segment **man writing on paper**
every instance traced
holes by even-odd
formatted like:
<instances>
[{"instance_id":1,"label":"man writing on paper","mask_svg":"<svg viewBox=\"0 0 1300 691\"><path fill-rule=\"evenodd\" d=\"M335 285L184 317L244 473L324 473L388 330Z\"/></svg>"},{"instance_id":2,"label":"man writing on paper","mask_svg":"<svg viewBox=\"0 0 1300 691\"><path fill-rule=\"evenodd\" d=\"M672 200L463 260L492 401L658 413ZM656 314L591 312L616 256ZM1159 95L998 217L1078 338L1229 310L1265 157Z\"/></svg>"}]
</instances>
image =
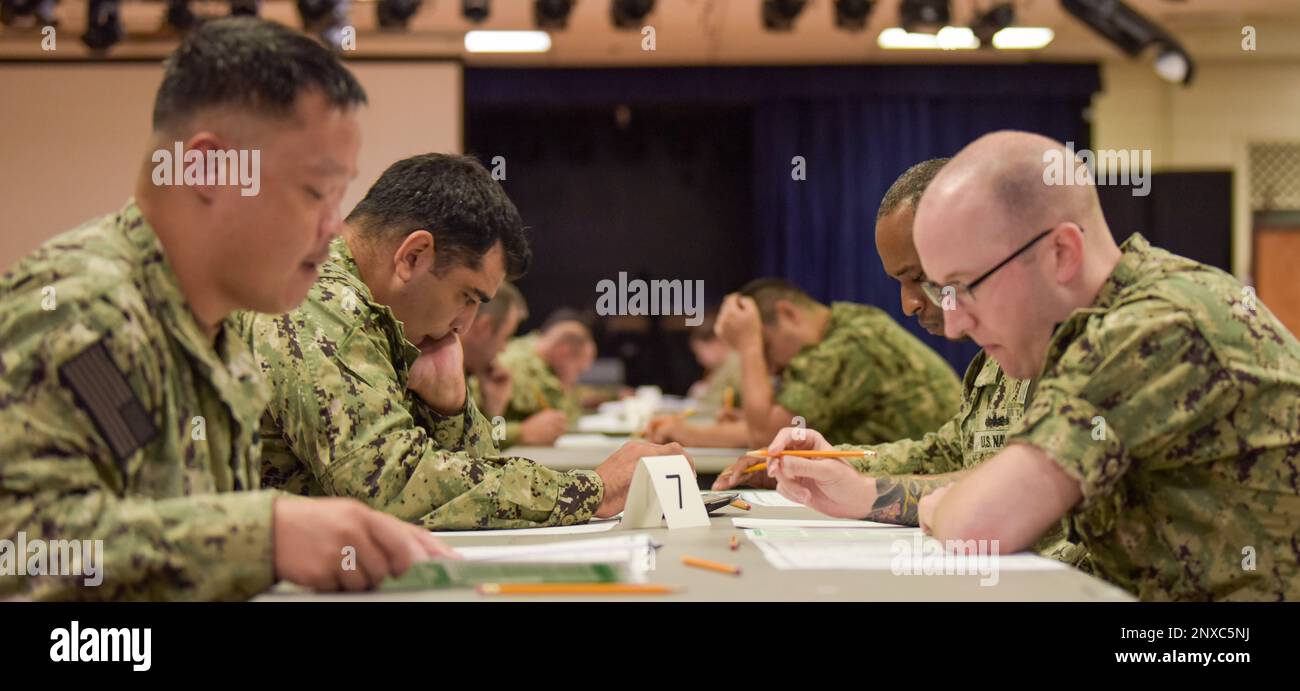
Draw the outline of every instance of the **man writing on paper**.
<instances>
[{"instance_id":1,"label":"man writing on paper","mask_svg":"<svg viewBox=\"0 0 1300 691\"><path fill-rule=\"evenodd\" d=\"M527 318L528 312L524 297L514 285L507 281L503 283L494 298L481 306L474 321L461 337L470 391L476 405L489 418L503 416L513 390L513 382L509 371L496 360L521 322ZM493 426L494 439L502 450L517 444L551 446L566 429L569 420L562 410L548 408L532 414L522 421L506 421L501 429Z\"/></svg>"},{"instance_id":2,"label":"man writing on paper","mask_svg":"<svg viewBox=\"0 0 1300 691\"><path fill-rule=\"evenodd\" d=\"M282 311L298 305L315 279L329 240L338 232L338 204L355 169L360 137L355 112L366 96L354 78L328 50L297 32L256 18L209 19L191 31L167 60L153 107L153 130L131 200L115 213L48 241L0 277L0 539L30 544L102 540L103 553L78 565L98 567L93 579L61 573L0 576L0 598L17 595L38 599L227 600L247 598L283 579L320 590L365 589L425 558L451 553L425 531L346 499L308 500L261 489L257 421L266 400L251 359L226 317L237 308ZM188 160L225 152L258 152L257 195L204 176L162 182L154 162L179 146ZM358 568L344 569L339 555L352 546Z\"/></svg>"},{"instance_id":3,"label":"man writing on paper","mask_svg":"<svg viewBox=\"0 0 1300 691\"><path fill-rule=\"evenodd\" d=\"M843 302L823 306L790 282L778 278L757 279L726 298L717 320L718 335L740 354L744 420L697 427L675 417L652 420L646 436L653 441L674 441L693 446L759 446L767 444L780 429L795 423L796 416L837 442L866 444L918 437L936 428L958 411L961 387L953 371L941 357L876 307ZM779 384L774 389L770 377L779 374Z\"/></svg>"},{"instance_id":4,"label":"man writing on paper","mask_svg":"<svg viewBox=\"0 0 1300 691\"><path fill-rule=\"evenodd\" d=\"M580 523L595 515L607 518L620 512L638 458L681 453L681 447L630 442L594 471L556 472L521 458L497 457L487 422L467 395L459 333L472 322L479 304L490 300L506 277L522 275L531 259L520 216L501 188L475 159L459 156L426 153L390 165L346 219L341 237L332 243L320 277L301 307L282 316L243 315L241 329L273 391L263 423L267 483L298 494L349 496L405 520L440 529L515 528Z\"/></svg>"},{"instance_id":5,"label":"man writing on paper","mask_svg":"<svg viewBox=\"0 0 1300 691\"><path fill-rule=\"evenodd\" d=\"M926 492L950 483L963 471L976 466L1000 450L1009 425L1023 416L1033 380L1008 378L994 360L981 350L970 363L962 383L962 404L959 413L938 429L917 440L905 440L872 446L837 446L871 451L867 456L844 459L856 471L871 476L877 497L865 519L917 525L917 503ZM926 278L913 242L913 220L920 197L948 159L933 159L912 166L888 189L878 210L875 235L877 251L887 273L899 282L903 312L916 317L923 328L934 335L943 336L943 311L926 296L921 287ZM1034 547L1040 554L1076 565L1086 565L1086 550L1065 538L1064 524L1048 532ZM758 460L746 456L720 475L713 489L727 489L742 484L775 489L776 481L765 472L743 472ZM809 429L805 440L817 446L818 433ZM777 437L788 440L790 432Z\"/></svg>"},{"instance_id":6,"label":"man writing on paper","mask_svg":"<svg viewBox=\"0 0 1300 691\"><path fill-rule=\"evenodd\" d=\"M582 413L582 405L577 389L578 378L590 368L596 359L596 346L590 330L574 311L564 307L549 316L539 331L511 340L499 357L499 363L510 374L513 384L511 396L504 415L507 421L523 421L544 411L555 410L563 412L569 425L575 424Z\"/></svg>"},{"instance_id":7,"label":"man writing on paper","mask_svg":"<svg viewBox=\"0 0 1300 691\"><path fill-rule=\"evenodd\" d=\"M1095 573L1147 600L1291 599L1300 596L1295 547L1300 516L1300 489L1294 481L1300 452L1300 344L1248 290L1226 273L1153 247L1138 233L1116 247L1089 175L1072 184L1060 184L1047 173L1053 159L1078 164L1062 144L1027 132L998 132L974 141L946 166L923 197L917 211L915 237L933 301L951 296L944 320L948 336L972 336L1012 376L1037 376L1038 385L1024 416L1009 429L1006 448L961 479L920 501L920 523L940 539L994 540L1003 554L1025 548L1064 516L1088 549ZM853 482L836 479L843 464L793 464L779 458L773 465L783 493L811 499L844 515L855 512Z\"/></svg>"}]
</instances>

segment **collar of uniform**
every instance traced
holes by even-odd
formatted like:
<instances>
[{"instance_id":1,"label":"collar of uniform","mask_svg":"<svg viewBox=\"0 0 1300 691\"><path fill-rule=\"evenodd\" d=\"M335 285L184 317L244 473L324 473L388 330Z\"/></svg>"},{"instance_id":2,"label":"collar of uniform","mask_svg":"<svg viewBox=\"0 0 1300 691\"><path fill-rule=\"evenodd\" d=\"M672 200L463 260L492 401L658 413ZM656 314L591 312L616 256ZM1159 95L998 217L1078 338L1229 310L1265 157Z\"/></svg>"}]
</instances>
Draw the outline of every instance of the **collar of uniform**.
<instances>
[{"instance_id":1,"label":"collar of uniform","mask_svg":"<svg viewBox=\"0 0 1300 691\"><path fill-rule=\"evenodd\" d=\"M1000 373L1000 369L998 364L994 358L988 356L986 352L982 350L975 356L983 359L982 365L972 385L977 388L987 386L996 382Z\"/></svg>"},{"instance_id":2,"label":"collar of uniform","mask_svg":"<svg viewBox=\"0 0 1300 691\"><path fill-rule=\"evenodd\" d=\"M328 271L352 290L376 318L375 323L386 333L394 355L400 355L408 369L422 352L404 336L404 325L395 315L389 306L378 303L362 277L356 260L345 240L341 236L335 238L330 244L330 262L322 267L322 277ZM329 264L333 264L339 270L330 272Z\"/></svg>"},{"instance_id":3,"label":"collar of uniform","mask_svg":"<svg viewBox=\"0 0 1300 691\"><path fill-rule=\"evenodd\" d=\"M1091 307L1106 308L1112 305L1122 292L1141 278L1141 267L1150 252L1150 243L1139 233L1133 233L1121 246L1121 258L1099 292Z\"/></svg>"},{"instance_id":4,"label":"collar of uniform","mask_svg":"<svg viewBox=\"0 0 1300 691\"><path fill-rule=\"evenodd\" d=\"M248 424L255 424L269 398L256 373L251 354L241 340L236 337L230 317L223 321L214 339L209 340L197 323L155 231L143 215L135 201L131 198L117 216L116 226L137 256L142 276L141 289L146 302L164 324L170 336L182 346L197 366L206 373L218 393L238 419Z\"/></svg>"},{"instance_id":5,"label":"collar of uniform","mask_svg":"<svg viewBox=\"0 0 1300 691\"><path fill-rule=\"evenodd\" d=\"M1142 278L1142 267L1151 251L1149 242L1140 233L1135 233L1121 245L1121 258L1101 288L1092 304L1075 310L1061 323L1056 325L1048 345L1044 367L1047 368L1058 359L1086 327L1087 321L1094 315L1103 314L1116 303L1122 293ZM1037 380L1031 385L1036 388Z\"/></svg>"}]
</instances>

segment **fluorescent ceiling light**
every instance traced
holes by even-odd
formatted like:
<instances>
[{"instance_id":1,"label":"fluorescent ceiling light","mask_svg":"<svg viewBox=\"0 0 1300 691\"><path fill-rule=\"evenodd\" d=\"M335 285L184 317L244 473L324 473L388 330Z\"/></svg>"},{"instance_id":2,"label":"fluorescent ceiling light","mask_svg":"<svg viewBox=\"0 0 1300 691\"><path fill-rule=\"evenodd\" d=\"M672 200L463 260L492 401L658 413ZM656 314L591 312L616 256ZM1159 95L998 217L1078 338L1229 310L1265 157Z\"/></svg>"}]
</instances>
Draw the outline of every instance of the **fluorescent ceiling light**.
<instances>
[{"instance_id":1,"label":"fluorescent ceiling light","mask_svg":"<svg viewBox=\"0 0 1300 691\"><path fill-rule=\"evenodd\" d=\"M944 26L937 34L919 33L909 33L899 27L891 27L882 31L878 38L878 45L885 49L946 50L964 50L979 48L979 41L970 28L966 27ZM1054 38L1053 29L1042 27L1008 27L997 32L992 40L995 48L1007 50L1018 49L1039 49L1049 44Z\"/></svg>"},{"instance_id":2,"label":"fluorescent ceiling light","mask_svg":"<svg viewBox=\"0 0 1300 691\"><path fill-rule=\"evenodd\" d=\"M998 49L1041 49L1050 43L1054 38L1054 32L1051 28L1041 27L1007 27L997 32L993 38L993 46Z\"/></svg>"},{"instance_id":3,"label":"fluorescent ceiling light","mask_svg":"<svg viewBox=\"0 0 1300 691\"><path fill-rule=\"evenodd\" d=\"M502 31L472 30L465 33L464 46L466 51L472 53L540 53L549 51L551 47L551 39L548 33L543 31Z\"/></svg>"},{"instance_id":4,"label":"fluorescent ceiling light","mask_svg":"<svg viewBox=\"0 0 1300 691\"><path fill-rule=\"evenodd\" d=\"M884 29L878 37L878 45L885 49L921 49L962 50L979 48L979 42L970 28L963 27L944 26L937 34L909 33L898 26Z\"/></svg>"}]
</instances>

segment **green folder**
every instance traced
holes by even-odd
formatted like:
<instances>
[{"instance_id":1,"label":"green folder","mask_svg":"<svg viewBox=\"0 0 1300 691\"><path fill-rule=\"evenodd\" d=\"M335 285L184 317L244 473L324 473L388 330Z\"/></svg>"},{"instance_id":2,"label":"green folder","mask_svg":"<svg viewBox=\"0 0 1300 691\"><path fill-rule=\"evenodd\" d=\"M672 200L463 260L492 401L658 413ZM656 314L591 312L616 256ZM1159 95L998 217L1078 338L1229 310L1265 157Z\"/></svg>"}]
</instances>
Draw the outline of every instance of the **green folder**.
<instances>
[{"instance_id":1,"label":"green folder","mask_svg":"<svg viewBox=\"0 0 1300 691\"><path fill-rule=\"evenodd\" d=\"M390 577L380 584L379 590L404 590L470 588L486 583L616 583L624 581L624 566L620 564L592 563L527 563L481 562L454 560L431 560L415 564L398 578Z\"/></svg>"}]
</instances>

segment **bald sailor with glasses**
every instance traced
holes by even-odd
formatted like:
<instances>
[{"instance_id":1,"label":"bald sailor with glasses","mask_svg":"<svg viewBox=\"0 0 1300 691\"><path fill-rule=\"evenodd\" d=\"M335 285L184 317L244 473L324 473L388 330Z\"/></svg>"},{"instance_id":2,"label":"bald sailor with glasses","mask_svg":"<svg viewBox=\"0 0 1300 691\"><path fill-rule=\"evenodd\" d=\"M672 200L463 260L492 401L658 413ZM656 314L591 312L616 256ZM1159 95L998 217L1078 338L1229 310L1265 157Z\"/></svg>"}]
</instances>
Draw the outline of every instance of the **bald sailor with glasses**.
<instances>
[{"instance_id":1,"label":"bald sailor with glasses","mask_svg":"<svg viewBox=\"0 0 1300 691\"><path fill-rule=\"evenodd\" d=\"M841 445L834 448L869 451L861 458L846 458L843 462L870 478L876 497L867 514L855 518L917 526L919 499L933 490L946 485L1002 449L1008 429L1023 416L1035 381L1007 377L995 360L981 351L972 359L962 380L960 410L941 426L920 437L870 445ZM913 242L913 222L919 198L949 159L934 159L913 165L894 182L881 201L875 228L875 245L885 271L898 281L902 309L932 335L944 336L943 289L927 280ZM1067 539L1063 522L1043 536L1033 547L1038 554L1087 569L1087 553L1080 545ZM774 488L777 481L762 471L746 472L753 459L743 458L720 475L713 489L727 489L740 485ZM978 283L1025 252L1024 247L971 283ZM815 444L825 430L807 430L805 441Z\"/></svg>"},{"instance_id":2,"label":"bald sailor with glasses","mask_svg":"<svg viewBox=\"0 0 1300 691\"><path fill-rule=\"evenodd\" d=\"M1025 549L1064 518L1088 551L1094 573L1145 600L1288 600L1300 598L1300 480L1300 343L1248 289L1224 272L1153 247L1139 233L1116 245L1090 179L1071 185L1047 184L1043 162L1066 150L1059 142L1023 132L999 132L980 138L947 164L924 194L916 212L914 241L926 275L936 280L925 292L943 302L946 335L972 337L1011 376L1038 381L1024 416L1010 427L1004 450L918 501L919 524L938 539L960 544L996 544L1002 554ZM835 516L863 516L875 498L875 486L842 462L783 456L767 464L783 495ZM805 445L783 431L775 451Z\"/></svg>"}]
</instances>

